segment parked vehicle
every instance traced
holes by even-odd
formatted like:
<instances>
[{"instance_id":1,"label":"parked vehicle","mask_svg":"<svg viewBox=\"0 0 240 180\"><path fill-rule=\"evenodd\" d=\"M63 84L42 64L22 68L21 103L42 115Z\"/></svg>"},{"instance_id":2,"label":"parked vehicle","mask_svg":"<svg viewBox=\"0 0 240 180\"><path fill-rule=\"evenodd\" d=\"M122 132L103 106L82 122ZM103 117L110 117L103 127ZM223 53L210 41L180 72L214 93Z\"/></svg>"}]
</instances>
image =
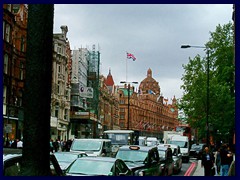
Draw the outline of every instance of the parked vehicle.
<instances>
[{"instance_id":1,"label":"parked vehicle","mask_svg":"<svg viewBox=\"0 0 240 180\"><path fill-rule=\"evenodd\" d=\"M188 162L189 162L189 156L190 148L190 144L189 140L187 136L175 135L173 136L169 139L168 139L167 143L170 144L174 144L180 146L181 151L182 155L182 157L183 161Z\"/></svg>"},{"instance_id":2,"label":"parked vehicle","mask_svg":"<svg viewBox=\"0 0 240 180\"><path fill-rule=\"evenodd\" d=\"M162 144L158 145L158 148L161 147L168 147L172 149L172 155L174 163L174 174L176 174L180 172L182 167L182 156L180 147L178 145L168 144Z\"/></svg>"},{"instance_id":3,"label":"parked vehicle","mask_svg":"<svg viewBox=\"0 0 240 180\"><path fill-rule=\"evenodd\" d=\"M112 155L111 144L111 140L107 139L74 139L71 146L70 151L71 152L78 152L85 153L89 156L104 156L111 157Z\"/></svg>"},{"instance_id":4,"label":"parked vehicle","mask_svg":"<svg viewBox=\"0 0 240 180\"><path fill-rule=\"evenodd\" d=\"M83 158L79 158L72 163L67 169L66 172L66 176L132 176L132 172L122 160L114 158L108 157L81 157Z\"/></svg>"},{"instance_id":5,"label":"parked vehicle","mask_svg":"<svg viewBox=\"0 0 240 180\"><path fill-rule=\"evenodd\" d=\"M160 160L162 168L163 174L165 176L169 176L173 175L174 171L174 162L172 154L172 149L169 147L160 147L159 145L158 149Z\"/></svg>"},{"instance_id":6,"label":"parked vehicle","mask_svg":"<svg viewBox=\"0 0 240 180\"><path fill-rule=\"evenodd\" d=\"M135 177L136 176L161 176L162 174L161 164L160 161L158 152L157 147L153 146L150 147L146 146L130 145L126 145L121 147L120 147L116 155L116 158L121 159L125 162L126 162L127 166L133 171Z\"/></svg>"},{"instance_id":7,"label":"parked vehicle","mask_svg":"<svg viewBox=\"0 0 240 180\"><path fill-rule=\"evenodd\" d=\"M147 137L145 136L139 136L139 141L138 145L145 146L147 145Z\"/></svg>"},{"instance_id":8,"label":"parked vehicle","mask_svg":"<svg viewBox=\"0 0 240 180\"><path fill-rule=\"evenodd\" d=\"M155 137L147 137L147 141L146 139L147 143L147 146L157 146L159 143L158 139Z\"/></svg>"},{"instance_id":9,"label":"parked vehicle","mask_svg":"<svg viewBox=\"0 0 240 180\"><path fill-rule=\"evenodd\" d=\"M190 157L197 158L197 160L201 159L202 154L203 150L206 145L204 144L192 144L189 155Z\"/></svg>"},{"instance_id":10,"label":"parked vehicle","mask_svg":"<svg viewBox=\"0 0 240 180\"><path fill-rule=\"evenodd\" d=\"M22 154L3 154L3 176L20 176L21 166L22 168ZM50 162L49 171L51 176L63 176L64 174L59 165L54 155L52 154L50 154Z\"/></svg>"},{"instance_id":11,"label":"parked vehicle","mask_svg":"<svg viewBox=\"0 0 240 180\"><path fill-rule=\"evenodd\" d=\"M55 152L54 155L56 158L60 166L60 167L63 171L64 173L65 171L71 163L77 159L77 158L86 157L87 155L86 153L78 152Z\"/></svg>"},{"instance_id":12,"label":"parked vehicle","mask_svg":"<svg viewBox=\"0 0 240 180\"><path fill-rule=\"evenodd\" d=\"M107 130L103 132L103 138L112 140L111 141L112 147L113 156L114 158L119 148L120 147L124 145L135 145L139 144L139 132L132 130Z\"/></svg>"}]
</instances>

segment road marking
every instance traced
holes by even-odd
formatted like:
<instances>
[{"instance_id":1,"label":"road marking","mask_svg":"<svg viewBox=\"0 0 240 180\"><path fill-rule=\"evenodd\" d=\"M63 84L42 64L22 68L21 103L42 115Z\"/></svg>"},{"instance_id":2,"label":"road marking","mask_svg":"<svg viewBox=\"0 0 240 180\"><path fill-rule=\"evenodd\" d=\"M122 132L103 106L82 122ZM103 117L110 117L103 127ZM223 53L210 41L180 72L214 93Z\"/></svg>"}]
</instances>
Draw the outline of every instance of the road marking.
<instances>
[{"instance_id":1,"label":"road marking","mask_svg":"<svg viewBox=\"0 0 240 180\"><path fill-rule=\"evenodd\" d=\"M193 161L192 163L184 175L185 176L190 176L192 172L196 165L195 161L194 163Z\"/></svg>"}]
</instances>

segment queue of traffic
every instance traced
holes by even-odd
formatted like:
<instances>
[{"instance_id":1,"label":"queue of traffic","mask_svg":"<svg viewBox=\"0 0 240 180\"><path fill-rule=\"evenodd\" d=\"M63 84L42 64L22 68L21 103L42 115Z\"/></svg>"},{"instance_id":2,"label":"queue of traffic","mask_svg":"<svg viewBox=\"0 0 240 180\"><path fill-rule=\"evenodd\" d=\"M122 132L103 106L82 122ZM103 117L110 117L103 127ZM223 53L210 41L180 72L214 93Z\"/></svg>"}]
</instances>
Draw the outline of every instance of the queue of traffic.
<instances>
[{"instance_id":1,"label":"queue of traffic","mask_svg":"<svg viewBox=\"0 0 240 180\"><path fill-rule=\"evenodd\" d=\"M154 137L136 137L132 131L127 130L106 131L104 138L94 139L74 139L69 152L57 152L51 153L51 157L53 156L56 161L50 167L50 169L53 173L58 166L58 173L53 174L55 175L74 176L152 176L170 176L179 173L182 167L182 155L180 146L172 144L162 144ZM4 172L9 172L10 167L4 166ZM16 169L19 173L21 166L20 168L21 161ZM10 175L12 174L6 173L3 175ZM62 172L59 172L60 168Z\"/></svg>"}]
</instances>

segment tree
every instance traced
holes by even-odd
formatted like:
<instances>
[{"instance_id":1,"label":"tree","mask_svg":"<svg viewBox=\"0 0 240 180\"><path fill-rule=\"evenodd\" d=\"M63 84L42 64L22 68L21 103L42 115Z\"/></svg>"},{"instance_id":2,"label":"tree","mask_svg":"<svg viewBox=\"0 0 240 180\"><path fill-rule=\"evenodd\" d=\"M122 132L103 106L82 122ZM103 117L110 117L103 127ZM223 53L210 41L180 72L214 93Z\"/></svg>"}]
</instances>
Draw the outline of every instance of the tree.
<instances>
[{"instance_id":1,"label":"tree","mask_svg":"<svg viewBox=\"0 0 240 180\"><path fill-rule=\"evenodd\" d=\"M210 32L210 40L205 44L206 50L209 50L209 123L213 128L212 135L215 136L213 132L217 130L221 132L221 139L226 142L233 131L235 124L235 88L234 77L235 65L233 60L234 56L233 26L230 22L229 23L223 26L217 25L215 32ZM178 107L184 111L188 118L188 123L194 128L198 128L200 137L204 138L206 133L206 119L207 87L207 77L206 73L207 69L207 57L202 58L198 55L193 58L194 59L189 58L189 63L183 66L185 71L182 79L184 84L180 87L184 90L184 95L179 101Z\"/></svg>"},{"instance_id":2,"label":"tree","mask_svg":"<svg viewBox=\"0 0 240 180\"><path fill-rule=\"evenodd\" d=\"M26 77L24 97L24 118L23 141L23 162L21 174L25 176L46 176L50 174L50 146L49 142L50 138L50 110L51 94L52 60L53 23L53 10L54 5L44 4L29 4L28 19L27 48L26 71Z\"/></svg>"}]
</instances>

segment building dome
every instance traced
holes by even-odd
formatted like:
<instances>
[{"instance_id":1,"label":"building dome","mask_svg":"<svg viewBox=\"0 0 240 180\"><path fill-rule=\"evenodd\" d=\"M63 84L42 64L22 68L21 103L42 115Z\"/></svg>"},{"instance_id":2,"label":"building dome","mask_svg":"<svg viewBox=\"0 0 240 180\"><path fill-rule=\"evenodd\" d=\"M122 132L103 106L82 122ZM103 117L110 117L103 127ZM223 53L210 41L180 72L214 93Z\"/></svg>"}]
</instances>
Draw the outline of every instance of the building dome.
<instances>
[{"instance_id":1,"label":"building dome","mask_svg":"<svg viewBox=\"0 0 240 180\"><path fill-rule=\"evenodd\" d=\"M152 76L152 70L149 68L147 72L147 76L140 84L139 89L142 94L149 94L160 95L160 87L158 83Z\"/></svg>"}]
</instances>

